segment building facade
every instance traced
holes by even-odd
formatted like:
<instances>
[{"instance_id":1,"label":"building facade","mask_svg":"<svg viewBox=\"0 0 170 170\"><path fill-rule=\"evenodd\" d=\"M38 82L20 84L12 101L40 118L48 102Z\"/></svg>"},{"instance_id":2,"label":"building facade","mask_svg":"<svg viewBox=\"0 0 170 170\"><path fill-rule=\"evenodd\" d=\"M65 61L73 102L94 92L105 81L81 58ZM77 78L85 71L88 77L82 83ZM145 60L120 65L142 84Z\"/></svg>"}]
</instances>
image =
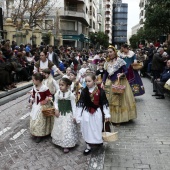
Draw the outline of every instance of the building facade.
<instances>
[{"instance_id":1,"label":"building facade","mask_svg":"<svg viewBox=\"0 0 170 170\"><path fill-rule=\"evenodd\" d=\"M112 11L113 7L113 0L104 0L105 14L105 32L108 36L109 38L109 42L111 45L112 41L112 19L113 9Z\"/></svg>"},{"instance_id":2,"label":"building facade","mask_svg":"<svg viewBox=\"0 0 170 170\"><path fill-rule=\"evenodd\" d=\"M80 48L86 47L88 44L89 24L89 4L88 0L64 0L64 6L62 7L58 7L57 12L58 10L58 23L59 27L58 28L59 32L58 33L62 35L63 40L63 44L64 46L68 46ZM97 15L97 10L96 13Z\"/></svg>"},{"instance_id":3,"label":"building facade","mask_svg":"<svg viewBox=\"0 0 170 170\"><path fill-rule=\"evenodd\" d=\"M112 25L113 23L112 32L113 32L112 37L112 44L117 45L118 48L123 44L127 42L127 26L128 10L128 4L124 3L122 3L118 8L116 4L113 4L113 21Z\"/></svg>"},{"instance_id":4,"label":"building facade","mask_svg":"<svg viewBox=\"0 0 170 170\"><path fill-rule=\"evenodd\" d=\"M147 0L140 0L139 6L140 8L140 10L139 18L140 22L139 20L140 28L144 26L144 23L146 19L145 16L145 5L147 4Z\"/></svg>"},{"instance_id":5,"label":"building facade","mask_svg":"<svg viewBox=\"0 0 170 170\"><path fill-rule=\"evenodd\" d=\"M139 23L137 24L131 28L131 35L137 34L137 32L140 28L140 24Z\"/></svg>"}]
</instances>

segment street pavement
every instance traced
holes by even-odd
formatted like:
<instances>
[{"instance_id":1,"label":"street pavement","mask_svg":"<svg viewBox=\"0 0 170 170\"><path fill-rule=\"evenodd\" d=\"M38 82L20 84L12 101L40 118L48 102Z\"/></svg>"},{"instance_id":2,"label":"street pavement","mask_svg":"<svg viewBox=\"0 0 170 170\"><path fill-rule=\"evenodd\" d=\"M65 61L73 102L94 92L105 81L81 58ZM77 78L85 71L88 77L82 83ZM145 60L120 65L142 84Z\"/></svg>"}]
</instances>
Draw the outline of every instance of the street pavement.
<instances>
[{"instance_id":1,"label":"street pavement","mask_svg":"<svg viewBox=\"0 0 170 170\"><path fill-rule=\"evenodd\" d=\"M138 115L138 119L123 124L119 127L115 127L114 130L119 132L119 140L113 143L104 143L104 146L100 149L95 149L91 155L87 156L83 156L83 151L85 148L85 144L80 133L80 141L78 145L67 154L64 154L62 149L53 144L50 137L45 138L41 143L37 144L31 136L29 132L29 115L30 109L27 107L28 103L28 95L24 95L4 105L0 106L0 170L96 170L150 170L170 170L170 162L169 160L170 152L170 99L167 95L165 100L158 100L151 96L152 94L152 85L149 79L145 78L143 80L146 91L146 94L140 97L136 97Z\"/></svg>"},{"instance_id":2,"label":"street pavement","mask_svg":"<svg viewBox=\"0 0 170 170\"><path fill-rule=\"evenodd\" d=\"M169 159L170 153L170 99L167 95L165 100L159 99L159 100L152 96L153 92L152 86L151 82L147 79L143 79L144 87L145 85L146 94L140 97L136 97L138 115L137 119L123 124L119 127L114 129L119 132L119 139L116 143L107 144L105 148L105 153L104 170L165 170L170 170L170 157Z\"/></svg>"}]
</instances>

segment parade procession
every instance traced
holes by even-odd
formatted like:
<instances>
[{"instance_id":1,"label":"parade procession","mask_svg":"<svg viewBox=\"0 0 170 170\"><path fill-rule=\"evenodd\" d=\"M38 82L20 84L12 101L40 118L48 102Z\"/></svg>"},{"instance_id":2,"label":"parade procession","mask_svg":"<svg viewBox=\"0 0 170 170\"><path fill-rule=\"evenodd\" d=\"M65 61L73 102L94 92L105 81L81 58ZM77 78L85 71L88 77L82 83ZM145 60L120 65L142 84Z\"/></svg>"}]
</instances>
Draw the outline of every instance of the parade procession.
<instances>
[{"instance_id":1,"label":"parade procession","mask_svg":"<svg viewBox=\"0 0 170 170\"><path fill-rule=\"evenodd\" d=\"M37 0L30 1L22 0L0 0L0 170L170 170L169 156L170 152L170 37L170 25L169 21L170 13L170 0L163 0L159 2L155 0Z\"/></svg>"}]
</instances>

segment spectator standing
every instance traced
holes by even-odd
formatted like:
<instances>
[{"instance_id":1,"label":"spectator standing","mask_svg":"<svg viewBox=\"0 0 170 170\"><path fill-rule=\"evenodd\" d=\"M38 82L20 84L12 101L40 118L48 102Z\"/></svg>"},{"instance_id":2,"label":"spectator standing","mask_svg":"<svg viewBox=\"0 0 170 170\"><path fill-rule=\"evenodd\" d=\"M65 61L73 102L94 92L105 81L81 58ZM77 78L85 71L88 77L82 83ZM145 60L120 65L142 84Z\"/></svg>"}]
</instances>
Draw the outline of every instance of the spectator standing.
<instances>
[{"instance_id":1,"label":"spectator standing","mask_svg":"<svg viewBox=\"0 0 170 170\"><path fill-rule=\"evenodd\" d=\"M49 54L48 52L48 59L52 62L58 67L59 67L59 60L57 55L53 50L53 46L51 45L49 45L48 50Z\"/></svg>"},{"instance_id":2,"label":"spectator standing","mask_svg":"<svg viewBox=\"0 0 170 170\"><path fill-rule=\"evenodd\" d=\"M161 74L165 66L165 62L164 62L167 58L167 56L162 55L164 54L164 50L163 48L159 48L157 52L157 53L154 54L152 62L152 68L151 66L153 75L153 80L160 78L160 74Z\"/></svg>"}]
</instances>

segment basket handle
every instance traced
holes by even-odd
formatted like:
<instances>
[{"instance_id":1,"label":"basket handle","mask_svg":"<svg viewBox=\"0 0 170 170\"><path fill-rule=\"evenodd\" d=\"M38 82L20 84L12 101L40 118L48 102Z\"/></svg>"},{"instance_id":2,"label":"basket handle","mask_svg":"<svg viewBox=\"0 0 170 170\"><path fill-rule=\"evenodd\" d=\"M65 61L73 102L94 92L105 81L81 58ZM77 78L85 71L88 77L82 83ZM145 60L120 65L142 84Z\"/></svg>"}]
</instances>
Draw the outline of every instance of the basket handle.
<instances>
[{"instance_id":1,"label":"basket handle","mask_svg":"<svg viewBox=\"0 0 170 170\"><path fill-rule=\"evenodd\" d=\"M120 77L118 77L118 85L120 85Z\"/></svg>"},{"instance_id":2,"label":"basket handle","mask_svg":"<svg viewBox=\"0 0 170 170\"><path fill-rule=\"evenodd\" d=\"M106 122L104 120L104 132L106 132L105 126ZM111 126L113 127L113 124L110 122L109 121L110 125ZM113 130L112 132L114 132Z\"/></svg>"}]
</instances>

